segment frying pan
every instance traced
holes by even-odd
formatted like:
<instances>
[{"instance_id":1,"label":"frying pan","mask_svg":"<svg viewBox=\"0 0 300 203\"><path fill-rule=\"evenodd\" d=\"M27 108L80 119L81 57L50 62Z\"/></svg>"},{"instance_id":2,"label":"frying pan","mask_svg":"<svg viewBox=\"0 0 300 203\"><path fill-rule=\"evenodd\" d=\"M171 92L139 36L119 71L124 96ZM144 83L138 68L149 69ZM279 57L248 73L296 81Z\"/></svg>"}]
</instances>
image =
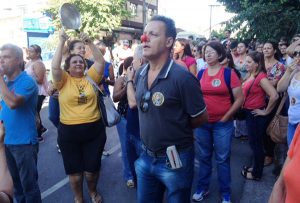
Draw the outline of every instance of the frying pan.
<instances>
[{"instance_id":1,"label":"frying pan","mask_svg":"<svg viewBox=\"0 0 300 203\"><path fill-rule=\"evenodd\" d=\"M79 29L81 25L81 18L80 14L78 10L74 4L66 3L65 3L61 6L60 10L59 15L60 13L60 20L62 25L64 29L72 29L76 31L78 33L80 33Z\"/></svg>"}]
</instances>

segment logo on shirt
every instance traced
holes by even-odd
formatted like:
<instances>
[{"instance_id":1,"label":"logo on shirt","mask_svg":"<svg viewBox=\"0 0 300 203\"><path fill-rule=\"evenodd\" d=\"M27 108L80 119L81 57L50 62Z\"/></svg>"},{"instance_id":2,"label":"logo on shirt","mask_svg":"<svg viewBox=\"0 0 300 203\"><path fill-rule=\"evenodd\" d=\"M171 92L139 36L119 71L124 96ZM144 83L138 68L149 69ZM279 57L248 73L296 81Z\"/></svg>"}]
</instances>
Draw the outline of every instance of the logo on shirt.
<instances>
[{"instance_id":1,"label":"logo on shirt","mask_svg":"<svg viewBox=\"0 0 300 203\"><path fill-rule=\"evenodd\" d=\"M164 102L164 95L160 92L155 92L152 97L152 101L155 106L161 106Z\"/></svg>"},{"instance_id":2,"label":"logo on shirt","mask_svg":"<svg viewBox=\"0 0 300 203\"><path fill-rule=\"evenodd\" d=\"M219 87L221 84L221 80L219 79L214 79L212 82L212 86L215 87Z\"/></svg>"}]
</instances>

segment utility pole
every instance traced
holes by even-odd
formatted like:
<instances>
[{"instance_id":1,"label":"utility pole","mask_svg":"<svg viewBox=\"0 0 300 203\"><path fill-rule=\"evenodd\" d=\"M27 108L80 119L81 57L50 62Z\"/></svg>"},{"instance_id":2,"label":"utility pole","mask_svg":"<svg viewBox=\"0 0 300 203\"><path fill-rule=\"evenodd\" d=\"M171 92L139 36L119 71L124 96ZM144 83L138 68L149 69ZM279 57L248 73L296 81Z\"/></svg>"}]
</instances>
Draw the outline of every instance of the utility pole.
<instances>
[{"instance_id":1,"label":"utility pole","mask_svg":"<svg viewBox=\"0 0 300 203\"><path fill-rule=\"evenodd\" d=\"M146 24L147 16L146 1L147 0L143 0L143 30L145 28Z\"/></svg>"},{"instance_id":2,"label":"utility pole","mask_svg":"<svg viewBox=\"0 0 300 203\"><path fill-rule=\"evenodd\" d=\"M212 8L214 7L218 7L221 5L209 5L210 9L210 19L209 32L209 38L211 38L211 31L212 17Z\"/></svg>"}]
</instances>

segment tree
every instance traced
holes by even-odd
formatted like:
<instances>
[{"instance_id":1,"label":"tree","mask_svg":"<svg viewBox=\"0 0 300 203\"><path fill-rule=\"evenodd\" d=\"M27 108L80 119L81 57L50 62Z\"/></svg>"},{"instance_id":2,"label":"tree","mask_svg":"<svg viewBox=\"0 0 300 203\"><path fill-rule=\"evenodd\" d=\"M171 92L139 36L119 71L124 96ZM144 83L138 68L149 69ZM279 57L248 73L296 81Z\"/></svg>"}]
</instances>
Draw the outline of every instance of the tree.
<instances>
[{"instance_id":1,"label":"tree","mask_svg":"<svg viewBox=\"0 0 300 203\"><path fill-rule=\"evenodd\" d=\"M225 37L225 33L224 35L225 30L223 29L221 29L217 31L216 30L212 30L211 35L211 37L215 37L219 39L219 40L223 40Z\"/></svg>"},{"instance_id":2,"label":"tree","mask_svg":"<svg viewBox=\"0 0 300 203\"><path fill-rule=\"evenodd\" d=\"M227 22L226 27L232 30L238 30L238 38L247 39L254 39L265 40L269 39L274 40L279 40L283 36L290 38L296 33L300 33L300 7L299 0L231 0L217 0L225 5L227 11L232 12L238 14Z\"/></svg>"},{"instance_id":3,"label":"tree","mask_svg":"<svg viewBox=\"0 0 300 203\"><path fill-rule=\"evenodd\" d=\"M126 0L68 0L70 1L62 0L48 0L47 8L44 9L44 13L49 16L53 19L53 23L56 29L62 28L59 17L59 10L61 5L66 2L75 4L81 14L81 22L82 22L80 30L87 33L91 36L94 37L98 36L99 30L110 31L120 26L123 19L130 16L128 11L126 9Z\"/></svg>"}]
</instances>

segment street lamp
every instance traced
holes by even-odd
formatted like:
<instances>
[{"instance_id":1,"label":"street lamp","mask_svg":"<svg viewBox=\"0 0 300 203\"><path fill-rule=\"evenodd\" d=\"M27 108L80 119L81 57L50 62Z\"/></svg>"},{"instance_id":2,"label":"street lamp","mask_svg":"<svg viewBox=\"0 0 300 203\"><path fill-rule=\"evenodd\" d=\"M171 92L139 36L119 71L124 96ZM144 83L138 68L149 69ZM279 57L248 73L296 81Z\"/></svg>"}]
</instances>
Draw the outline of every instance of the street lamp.
<instances>
[{"instance_id":1,"label":"street lamp","mask_svg":"<svg viewBox=\"0 0 300 203\"><path fill-rule=\"evenodd\" d=\"M218 7L221 5L209 5L210 9L210 19L209 32L209 36L211 39L211 25L212 21L211 23L212 19L212 8L214 7Z\"/></svg>"}]
</instances>

